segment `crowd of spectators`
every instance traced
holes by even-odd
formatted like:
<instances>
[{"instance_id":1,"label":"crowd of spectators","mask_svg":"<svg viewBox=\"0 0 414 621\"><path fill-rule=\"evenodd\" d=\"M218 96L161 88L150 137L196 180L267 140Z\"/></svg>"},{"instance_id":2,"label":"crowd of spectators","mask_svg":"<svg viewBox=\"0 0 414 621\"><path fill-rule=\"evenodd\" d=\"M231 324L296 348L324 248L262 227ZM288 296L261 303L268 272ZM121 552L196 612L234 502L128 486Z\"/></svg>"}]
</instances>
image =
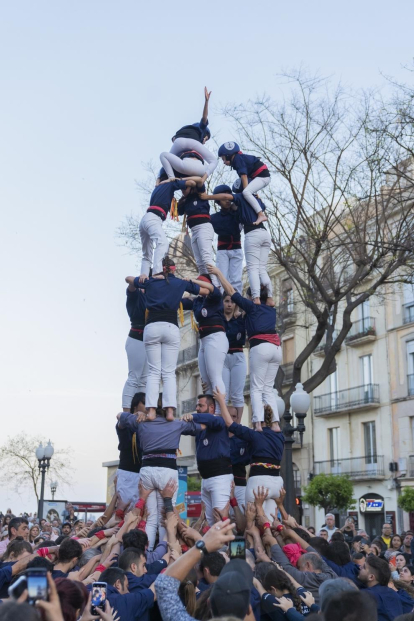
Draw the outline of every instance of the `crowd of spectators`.
<instances>
[{"instance_id":1,"label":"crowd of spectators","mask_svg":"<svg viewBox=\"0 0 414 621\"><path fill-rule=\"evenodd\" d=\"M104 514L93 523L77 519L74 510L55 524L31 515L14 517L10 511L1 517L2 547L0 570L0 620L89 621L100 618L106 621L205 621L218 618L260 621L300 620L355 621L362 619L392 621L414 620L414 600L413 533L393 534L389 524L384 524L381 535L370 541L366 531L356 531L352 518L347 519L342 528L336 528L334 515L326 514L324 526L317 532L303 528L284 509L284 489L277 503L277 515L265 515L263 506L269 490L260 486L255 492L255 501L247 504L244 512L238 505L233 490L230 504L222 511L215 510L216 522L211 528L207 526L204 511L192 526L181 520L171 501L177 487L172 478L163 490L165 539L149 552L146 531L146 501L151 491L140 485L138 502L129 506L116 493ZM8 596L9 587L31 567L43 567L48 571L49 589L48 601L39 600L35 606L27 604L27 591L17 599ZM91 588L95 581L107 583L107 601L105 610L91 614ZM246 544L245 558L230 559L230 545L236 536L244 536Z\"/></svg>"}]
</instances>

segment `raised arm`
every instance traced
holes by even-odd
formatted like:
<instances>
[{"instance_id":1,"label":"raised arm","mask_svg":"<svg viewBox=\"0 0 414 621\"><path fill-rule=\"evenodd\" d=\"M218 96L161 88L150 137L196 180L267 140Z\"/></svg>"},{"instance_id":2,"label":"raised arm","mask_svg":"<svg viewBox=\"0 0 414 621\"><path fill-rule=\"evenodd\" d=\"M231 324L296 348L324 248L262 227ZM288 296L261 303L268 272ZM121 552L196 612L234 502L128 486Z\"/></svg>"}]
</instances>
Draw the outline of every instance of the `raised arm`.
<instances>
[{"instance_id":1,"label":"raised arm","mask_svg":"<svg viewBox=\"0 0 414 621\"><path fill-rule=\"evenodd\" d=\"M205 193L200 193L199 196L201 200L210 200L223 201L227 200L229 201L233 201L233 194L221 193L210 195L204 192Z\"/></svg>"},{"instance_id":2,"label":"raised arm","mask_svg":"<svg viewBox=\"0 0 414 621\"><path fill-rule=\"evenodd\" d=\"M233 421L230 415L225 402L225 394L221 393L218 387L216 387L215 392L213 389L213 395L216 400L219 404L220 405L221 415L227 427L231 427L229 426L232 425Z\"/></svg>"},{"instance_id":3,"label":"raised arm","mask_svg":"<svg viewBox=\"0 0 414 621\"><path fill-rule=\"evenodd\" d=\"M211 91L209 92L206 86L204 89L205 99L205 101L203 111L201 122L205 125L207 125L208 121L208 112L209 100L211 95Z\"/></svg>"},{"instance_id":4,"label":"raised arm","mask_svg":"<svg viewBox=\"0 0 414 621\"><path fill-rule=\"evenodd\" d=\"M207 265L207 268L210 274L215 274L218 278L223 286L224 290L225 290L226 294L230 295L230 296L237 292L236 291L232 285L226 279L222 273L216 266L212 265Z\"/></svg>"}]
</instances>

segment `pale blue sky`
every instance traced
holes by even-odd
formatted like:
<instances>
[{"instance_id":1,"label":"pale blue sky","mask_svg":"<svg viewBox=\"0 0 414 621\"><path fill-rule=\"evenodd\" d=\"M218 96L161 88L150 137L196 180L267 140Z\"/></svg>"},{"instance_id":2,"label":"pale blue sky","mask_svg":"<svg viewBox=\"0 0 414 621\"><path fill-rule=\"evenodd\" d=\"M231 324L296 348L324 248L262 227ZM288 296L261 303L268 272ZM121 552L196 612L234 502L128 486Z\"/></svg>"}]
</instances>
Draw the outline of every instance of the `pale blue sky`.
<instances>
[{"instance_id":1,"label":"pale blue sky","mask_svg":"<svg viewBox=\"0 0 414 621\"><path fill-rule=\"evenodd\" d=\"M211 129L224 140L233 134L230 125L217 112L226 103L244 101L264 92L279 97L275 75L285 68L305 65L361 89L383 84L380 71L403 78L402 65L412 59L413 2L397 1L392 8L386 1L350 1L340 6L331 2L253 2L156 2L89 0L67 2L17 1L4 3L0 20L0 111L1 297L0 386L1 428L0 441L22 429L31 434L37 432L51 438L57 447L72 446L74 450L73 488L66 495L75 500L103 500L105 496L105 472L100 463L118 457L114 424L126 371L124 344L129 328L124 303L124 276L135 271L135 260L116 245L115 231L126 214L139 212L141 198L134 181L144 175L141 163L169 148L171 134L182 125L200 119L205 83L212 91ZM0 509L35 510L34 499L26 500L4 487L0 492Z\"/></svg>"}]
</instances>

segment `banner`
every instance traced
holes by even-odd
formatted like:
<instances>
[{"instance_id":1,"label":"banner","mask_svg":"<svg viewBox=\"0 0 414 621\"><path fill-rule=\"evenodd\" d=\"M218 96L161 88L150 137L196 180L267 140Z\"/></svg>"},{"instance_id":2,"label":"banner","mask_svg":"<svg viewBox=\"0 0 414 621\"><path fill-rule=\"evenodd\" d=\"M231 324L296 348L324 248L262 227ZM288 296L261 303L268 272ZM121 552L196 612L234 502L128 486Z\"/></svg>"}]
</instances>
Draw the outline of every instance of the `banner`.
<instances>
[{"instance_id":1,"label":"banner","mask_svg":"<svg viewBox=\"0 0 414 621\"><path fill-rule=\"evenodd\" d=\"M181 519L187 519L187 506L185 500L186 500L187 484L187 467L178 467L178 480L179 484L176 505L178 511Z\"/></svg>"}]
</instances>

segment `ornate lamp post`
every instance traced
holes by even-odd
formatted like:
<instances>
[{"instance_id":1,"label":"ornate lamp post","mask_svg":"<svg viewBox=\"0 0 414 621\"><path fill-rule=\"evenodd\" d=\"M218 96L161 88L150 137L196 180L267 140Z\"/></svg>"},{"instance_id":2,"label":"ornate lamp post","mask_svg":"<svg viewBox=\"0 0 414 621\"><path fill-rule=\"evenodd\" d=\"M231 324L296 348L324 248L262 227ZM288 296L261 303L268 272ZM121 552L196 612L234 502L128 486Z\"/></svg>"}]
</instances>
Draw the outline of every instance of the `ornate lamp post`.
<instances>
[{"instance_id":1,"label":"ornate lamp post","mask_svg":"<svg viewBox=\"0 0 414 621\"><path fill-rule=\"evenodd\" d=\"M291 423L293 418L288 407L283 413L284 424L283 431L285 438L285 446L284 450L285 462L285 478L284 483L286 491L285 508L290 515L294 515L295 502L294 481L292 455L292 446L295 440L293 436L295 432L299 432L301 445L302 446L305 429L304 420L310 405L310 396L303 388L302 384L298 383L290 398L290 405L292 410L295 414L298 421L297 427L293 427ZM280 401L284 404L283 400L279 397Z\"/></svg>"},{"instance_id":2,"label":"ornate lamp post","mask_svg":"<svg viewBox=\"0 0 414 621\"><path fill-rule=\"evenodd\" d=\"M52 496L52 500L54 500L56 491L57 491L58 483L57 481L54 481L50 483L50 487Z\"/></svg>"},{"instance_id":3,"label":"ornate lamp post","mask_svg":"<svg viewBox=\"0 0 414 621\"><path fill-rule=\"evenodd\" d=\"M50 461L54 453L54 449L49 439L47 446L43 446L41 442L36 450L36 456L38 460L39 466L39 470L41 473L41 489L39 502L38 509L38 514L39 524L43 517L44 490L45 482L45 475L50 466Z\"/></svg>"}]
</instances>

